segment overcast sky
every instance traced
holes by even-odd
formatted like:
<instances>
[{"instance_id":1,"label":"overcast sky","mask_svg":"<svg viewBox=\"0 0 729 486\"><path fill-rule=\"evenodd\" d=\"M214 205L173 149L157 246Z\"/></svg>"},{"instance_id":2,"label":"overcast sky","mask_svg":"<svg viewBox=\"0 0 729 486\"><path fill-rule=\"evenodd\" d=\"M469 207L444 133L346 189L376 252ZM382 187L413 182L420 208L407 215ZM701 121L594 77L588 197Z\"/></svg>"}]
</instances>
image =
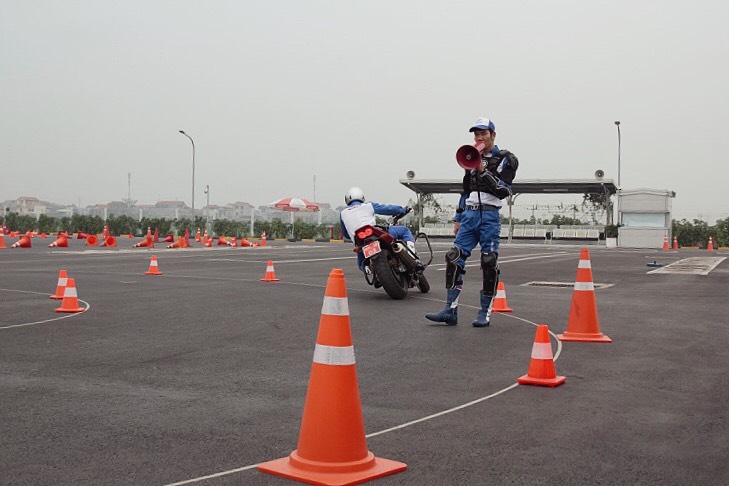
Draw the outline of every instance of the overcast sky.
<instances>
[{"instance_id":1,"label":"overcast sky","mask_svg":"<svg viewBox=\"0 0 729 486\"><path fill-rule=\"evenodd\" d=\"M206 1L0 0L0 200L31 196L58 203L95 204L126 198L131 172L131 197L141 203L178 199L190 204L192 188L192 146L178 130L183 129L196 141L195 207L206 205L205 186L209 184L211 205L244 200L258 206L286 196L300 196L339 205L349 186L361 186L370 200L403 204L414 194L397 182L411 169L418 178L461 178L454 157L457 147L472 140L468 128L479 115L495 120L499 145L516 153L521 163L516 179L592 178L596 168L617 181L617 120L621 121L622 142L621 187L675 190L674 218L728 218L729 144L726 119L729 112L729 1L708 1L496 1L454 0Z\"/></svg>"}]
</instances>

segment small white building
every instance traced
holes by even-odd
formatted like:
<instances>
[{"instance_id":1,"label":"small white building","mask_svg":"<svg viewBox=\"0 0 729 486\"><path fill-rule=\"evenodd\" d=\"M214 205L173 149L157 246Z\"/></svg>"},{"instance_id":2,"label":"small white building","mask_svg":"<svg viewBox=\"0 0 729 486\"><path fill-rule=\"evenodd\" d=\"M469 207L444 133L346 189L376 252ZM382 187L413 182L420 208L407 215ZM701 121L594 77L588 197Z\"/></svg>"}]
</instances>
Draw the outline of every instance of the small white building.
<instances>
[{"instance_id":1,"label":"small white building","mask_svg":"<svg viewBox=\"0 0 729 486\"><path fill-rule=\"evenodd\" d=\"M643 248L663 248L664 238L671 244L672 210L672 199L676 196L675 191L641 188L630 190L620 190L618 194L619 213L618 220L620 225L618 237L618 246L622 247Z\"/></svg>"}]
</instances>

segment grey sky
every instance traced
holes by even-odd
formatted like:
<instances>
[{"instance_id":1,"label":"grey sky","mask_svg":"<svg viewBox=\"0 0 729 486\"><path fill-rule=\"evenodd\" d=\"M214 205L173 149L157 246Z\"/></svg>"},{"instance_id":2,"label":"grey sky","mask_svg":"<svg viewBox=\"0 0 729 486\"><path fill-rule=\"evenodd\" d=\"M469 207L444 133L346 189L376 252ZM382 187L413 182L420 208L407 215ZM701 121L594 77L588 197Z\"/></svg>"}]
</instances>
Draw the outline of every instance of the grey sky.
<instances>
[{"instance_id":1,"label":"grey sky","mask_svg":"<svg viewBox=\"0 0 729 486\"><path fill-rule=\"evenodd\" d=\"M617 180L617 135L613 120L622 121L622 185L626 190L641 187L675 190L674 217L715 219L729 216L729 207L715 204L729 183L728 144L725 119L729 110L729 3L722 1L423 1L99 1L1 0L0 11L0 200L32 195L58 203L102 203L127 197L127 173L132 172L132 198L147 204L162 199L191 200L191 145L177 130L189 133L196 143L196 208L205 205L204 186L210 184L212 204L245 200L257 206L293 194L339 205L348 186L360 185L371 200L405 204L412 193L396 182L412 169L418 178L458 178L461 173L453 158L457 146L472 141L467 129L478 116L490 116L497 124L498 144L515 152L522 163L517 178L590 178L598 167Z\"/></svg>"}]
</instances>

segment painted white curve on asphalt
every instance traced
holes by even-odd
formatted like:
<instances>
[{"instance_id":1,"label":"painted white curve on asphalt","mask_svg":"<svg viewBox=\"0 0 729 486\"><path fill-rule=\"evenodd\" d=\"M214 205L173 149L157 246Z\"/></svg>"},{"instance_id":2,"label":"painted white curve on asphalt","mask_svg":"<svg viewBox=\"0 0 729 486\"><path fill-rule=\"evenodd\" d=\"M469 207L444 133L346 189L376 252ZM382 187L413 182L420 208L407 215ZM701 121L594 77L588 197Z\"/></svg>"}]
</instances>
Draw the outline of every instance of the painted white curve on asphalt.
<instances>
[{"instance_id":1,"label":"painted white curve on asphalt","mask_svg":"<svg viewBox=\"0 0 729 486\"><path fill-rule=\"evenodd\" d=\"M43 320L0 327L0 330L30 326L67 319L84 313L89 310L91 306L88 302L78 299L78 301L86 305L86 308L80 312L61 315L50 319ZM38 292L32 291L26 291L11 289L0 288L0 291L9 292L26 293L44 295L50 295L47 293Z\"/></svg>"}]
</instances>

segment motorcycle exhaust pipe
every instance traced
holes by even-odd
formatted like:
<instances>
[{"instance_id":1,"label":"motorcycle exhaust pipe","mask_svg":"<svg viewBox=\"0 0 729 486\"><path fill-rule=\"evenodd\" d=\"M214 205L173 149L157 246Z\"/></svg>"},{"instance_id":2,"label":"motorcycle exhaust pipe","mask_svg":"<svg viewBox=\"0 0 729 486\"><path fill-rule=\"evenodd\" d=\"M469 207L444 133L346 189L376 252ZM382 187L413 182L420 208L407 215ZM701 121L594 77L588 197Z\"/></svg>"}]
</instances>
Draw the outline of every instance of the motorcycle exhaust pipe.
<instances>
[{"instance_id":1,"label":"motorcycle exhaust pipe","mask_svg":"<svg viewBox=\"0 0 729 486\"><path fill-rule=\"evenodd\" d=\"M486 147L485 143L481 142L478 142L473 145L464 145L459 148L456 153L456 160L459 166L467 170L472 170L477 168L481 162L481 155Z\"/></svg>"},{"instance_id":2,"label":"motorcycle exhaust pipe","mask_svg":"<svg viewBox=\"0 0 729 486\"><path fill-rule=\"evenodd\" d=\"M410 269L416 269L417 265L417 262L414 256L408 249L406 246L399 242L393 242L392 248L394 252L406 266Z\"/></svg>"}]
</instances>

